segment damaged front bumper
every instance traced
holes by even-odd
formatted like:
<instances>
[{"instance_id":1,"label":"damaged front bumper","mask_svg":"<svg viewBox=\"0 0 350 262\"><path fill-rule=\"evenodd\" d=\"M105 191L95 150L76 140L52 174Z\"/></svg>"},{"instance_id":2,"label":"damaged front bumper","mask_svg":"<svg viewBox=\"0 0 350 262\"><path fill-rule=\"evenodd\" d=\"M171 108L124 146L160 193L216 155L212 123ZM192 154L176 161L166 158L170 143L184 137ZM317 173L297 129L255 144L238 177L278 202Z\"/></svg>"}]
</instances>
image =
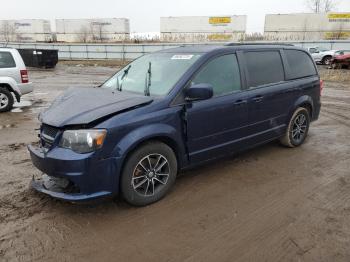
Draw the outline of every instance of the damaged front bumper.
<instances>
[{"instance_id":1,"label":"damaged front bumper","mask_svg":"<svg viewBox=\"0 0 350 262\"><path fill-rule=\"evenodd\" d=\"M94 154L96 153L79 154L67 149L56 147L48 151L45 148L29 145L28 148L33 163L35 167L45 174L42 178L33 178L31 185L34 189L38 191L59 199L75 202L95 199L103 197L112 196L118 193L119 183L119 179L118 158L113 158L101 159Z\"/></svg>"}]
</instances>

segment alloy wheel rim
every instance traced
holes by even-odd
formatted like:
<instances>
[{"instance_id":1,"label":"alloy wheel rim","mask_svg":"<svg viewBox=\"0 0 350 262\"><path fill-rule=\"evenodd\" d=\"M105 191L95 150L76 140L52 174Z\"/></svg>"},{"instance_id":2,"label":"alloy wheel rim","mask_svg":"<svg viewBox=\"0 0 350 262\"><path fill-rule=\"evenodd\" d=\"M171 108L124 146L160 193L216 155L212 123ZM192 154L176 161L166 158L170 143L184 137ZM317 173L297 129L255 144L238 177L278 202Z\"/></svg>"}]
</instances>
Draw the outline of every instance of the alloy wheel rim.
<instances>
[{"instance_id":1,"label":"alloy wheel rim","mask_svg":"<svg viewBox=\"0 0 350 262\"><path fill-rule=\"evenodd\" d=\"M155 193L160 191L167 183L170 173L170 168L169 161L163 155L159 154L149 154L140 160L136 166L134 170L131 183L135 191L140 194L144 196L153 196Z\"/></svg>"},{"instance_id":2,"label":"alloy wheel rim","mask_svg":"<svg viewBox=\"0 0 350 262\"><path fill-rule=\"evenodd\" d=\"M299 143L302 141L305 136L307 129L307 119L305 115L303 114L299 114L294 120L292 130L292 136L293 140L297 143Z\"/></svg>"},{"instance_id":3,"label":"alloy wheel rim","mask_svg":"<svg viewBox=\"0 0 350 262\"><path fill-rule=\"evenodd\" d=\"M7 96L5 94L1 93L0 94L0 109L3 109L7 107L9 102L9 100Z\"/></svg>"}]
</instances>

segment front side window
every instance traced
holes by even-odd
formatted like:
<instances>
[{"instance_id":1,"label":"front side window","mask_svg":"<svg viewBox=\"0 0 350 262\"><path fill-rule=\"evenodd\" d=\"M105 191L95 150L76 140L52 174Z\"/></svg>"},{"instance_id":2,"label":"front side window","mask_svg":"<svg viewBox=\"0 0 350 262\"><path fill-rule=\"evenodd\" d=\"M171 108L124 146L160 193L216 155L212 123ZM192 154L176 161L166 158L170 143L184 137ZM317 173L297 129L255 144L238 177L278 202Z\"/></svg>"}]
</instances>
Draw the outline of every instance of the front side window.
<instances>
[{"instance_id":1,"label":"front side window","mask_svg":"<svg viewBox=\"0 0 350 262\"><path fill-rule=\"evenodd\" d=\"M149 95L163 96L169 93L169 92L181 77L197 60L202 54L189 54L167 53L155 53L146 55L132 62L104 83L101 87L104 88L108 88L121 91L127 91Z\"/></svg>"},{"instance_id":2,"label":"front side window","mask_svg":"<svg viewBox=\"0 0 350 262\"><path fill-rule=\"evenodd\" d=\"M11 53L9 52L0 52L0 68L12 68L16 67L16 65Z\"/></svg>"},{"instance_id":3,"label":"front side window","mask_svg":"<svg viewBox=\"0 0 350 262\"><path fill-rule=\"evenodd\" d=\"M248 78L248 88L255 88L264 85L272 84L277 83L284 81L284 69L281 56L279 51L250 51L244 53L247 68Z\"/></svg>"},{"instance_id":4,"label":"front side window","mask_svg":"<svg viewBox=\"0 0 350 262\"><path fill-rule=\"evenodd\" d=\"M240 72L236 56L234 53L229 55L225 55L215 58L205 65L195 77L192 81L192 85L195 84L205 83L210 84L213 86L214 95L220 95L240 90L241 88Z\"/></svg>"}]
</instances>

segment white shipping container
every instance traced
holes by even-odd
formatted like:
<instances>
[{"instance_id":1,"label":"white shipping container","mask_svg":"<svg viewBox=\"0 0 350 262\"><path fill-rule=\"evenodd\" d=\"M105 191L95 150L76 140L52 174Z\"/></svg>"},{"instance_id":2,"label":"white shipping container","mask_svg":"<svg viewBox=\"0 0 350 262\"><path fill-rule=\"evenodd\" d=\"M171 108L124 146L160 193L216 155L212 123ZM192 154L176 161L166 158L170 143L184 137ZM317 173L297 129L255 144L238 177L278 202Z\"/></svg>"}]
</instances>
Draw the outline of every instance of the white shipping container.
<instances>
[{"instance_id":1,"label":"white shipping container","mask_svg":"<svg viewBox=\"0 0 350 262\"><path fill-rule=\"evenodd\" d=\"M247 18L245 15L241 16L234 15L236 16L194 16L172 17L160 17L160 29L161 33L207 33L242 32L246 32L246 22Z\"/></svg>"},{"instance_id":2,"label":"white shipping container","mask_svg":"<svg viewBox=\"0 0 350 262\"><path fill-rule=\"evenodd\" d=\"M350 38L350 13L338 13L316 14L298 13L300 14L284 14L266 15L265 20L265 29L264 35L267 40L314 40L338 38L341 39L346 39Z\"/></svg>"},{"instance_id":3,"label":"white shipping container","mask_svg":"<svg viewBox=\"0 0 350 262\"><path fill-rule=\"evenodd\" d=\"M245 16L230 15L226 16L196 16L174 17L161 17L160 22L161 40L168 42L192 42L215 41L234 41L241 40L244 36L246 29L246 23L247 17Z\"/></svg>"},{"instance_id":4,"label":"white shipping container","mask_svg":"<svg viewBox=\"0 0 350 262\"><path fill-rule=\"evenodd\" d=\"M130 39L130 35L125 33L115 34L104 33L100 34L99 33L93 34L92 33L82 34L74 33L76 34L61 34L57 33L56 36L57 42L77 43L102 42L106 43L121 42L126 41Z\"/></svg>"},{"instance_id":5,"label":"white shipping container","mask_svg":"<svg viewBox=\"0 0 350 262\"><path fill-rule=\"evenodd\" d=\"M130 37L130 29L129 20L125 18L105 18L101 19L56 19L56 31L57 41L62 42L111 42L128 40Z\"/></svg>"},{"instance_id":6,"label":"white shipping container","mask_svg":"<svg viewBox=\"0 0 350 262\"><path fill-rule=\"evenodd\" d=\"M24 20L0 20L0 41L29 41L34 42L39 41L37 42L52 41L51 28L50 21L46 20L36 19L26 19Z\"/></svg>"}]
</instances>

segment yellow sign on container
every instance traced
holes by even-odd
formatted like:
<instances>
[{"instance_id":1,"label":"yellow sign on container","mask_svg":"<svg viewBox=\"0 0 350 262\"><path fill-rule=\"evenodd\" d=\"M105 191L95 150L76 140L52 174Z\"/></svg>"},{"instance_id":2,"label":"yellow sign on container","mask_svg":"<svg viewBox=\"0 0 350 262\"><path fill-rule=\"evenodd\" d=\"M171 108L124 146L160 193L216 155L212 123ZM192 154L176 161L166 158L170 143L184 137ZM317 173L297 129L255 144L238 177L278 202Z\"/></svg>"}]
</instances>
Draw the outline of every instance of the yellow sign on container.
<instances>
[{"instance_id":1,"label":"yellow sign on container","mask_svg":"<svg viewBox=\"0 0 350 262\"><path fill-rule=\"evenodd\" d=\"M208 34L208 39L211 41L223 41L232 40L233 36L232 38L232 35L226 34L210 34L209 36Z\"/></svg>"},{"instance_id":2,"label":"yellow sign on container","mask_svg":"<svg viewBox=\"0 0 350 262\"><path fill-rule=\"evenodd\" d=\"M209 20L209 24L226 24L231 23L231 17L210 17Z\"/></svg>"},{"instance_id":3,"label":"yellow sign on container","mask_svg":"<svg viewBox=\"0 0 350 262\"><path fill-rule=\"evenodd\" d=\"M325 35L325 39L346 39L350 38L350 32L327 32L323 35Z\"/></svg>"},{"instance_id":4,"label":"yellow sign on container","mask_svg":"<svg viewBox=\"0 0 350 262\"><path fill-rule=\"evenodd\" d=\"M328 18L331 19L350 19L350 13L330 13L329 15L328 13Z\"/></svg>"}]
</instances>

